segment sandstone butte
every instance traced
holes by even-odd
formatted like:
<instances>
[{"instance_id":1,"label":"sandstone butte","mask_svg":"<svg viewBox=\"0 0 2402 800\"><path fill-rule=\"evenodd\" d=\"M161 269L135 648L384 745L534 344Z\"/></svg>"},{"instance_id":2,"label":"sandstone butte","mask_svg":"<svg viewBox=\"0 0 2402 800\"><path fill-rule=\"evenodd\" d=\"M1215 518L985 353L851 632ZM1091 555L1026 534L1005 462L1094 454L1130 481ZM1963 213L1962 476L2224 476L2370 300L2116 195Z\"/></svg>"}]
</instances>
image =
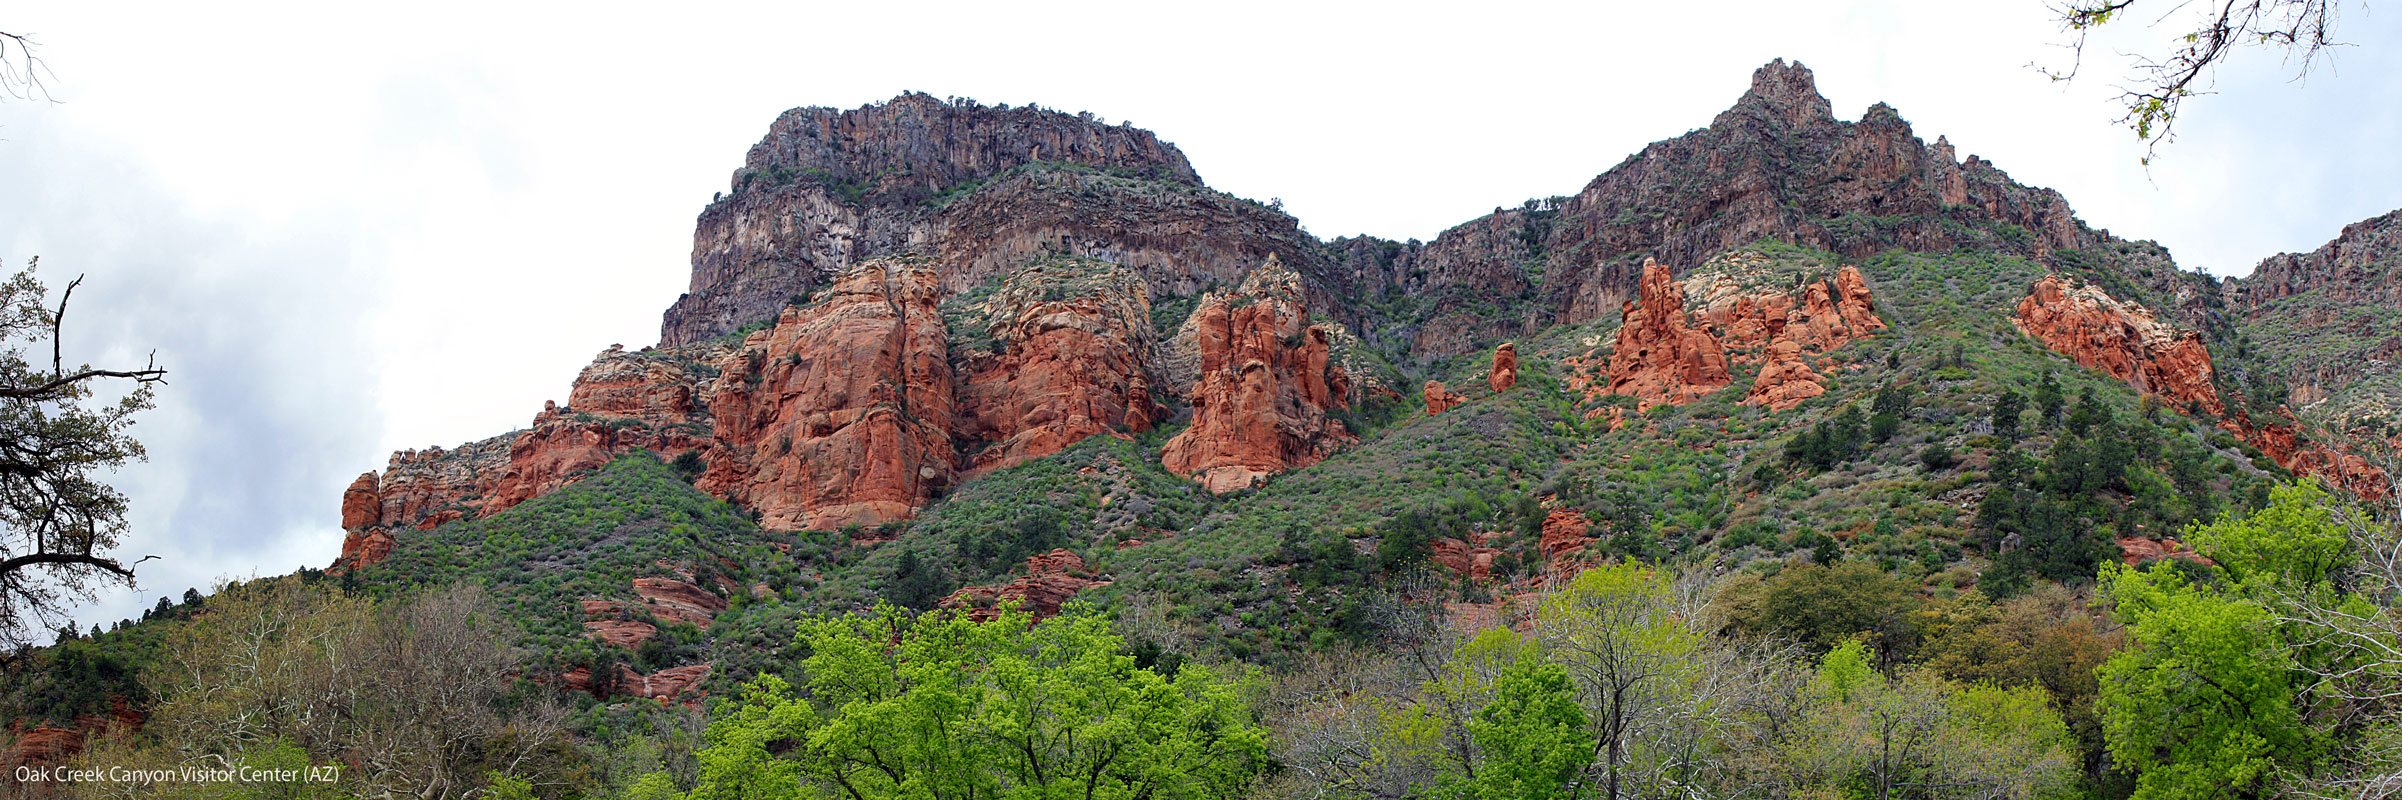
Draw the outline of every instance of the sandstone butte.
<instances>
[{"instance_id":1,"label":"sandstone butte","mask_svg":"<svg viewBox=\"0 0 2402 800\"><path fill-rule=\"evenodd\" d=\"M1273 256L1231 293L1206 293L1177 336L1177 346L1195 355L1198 372L1187 397L1194 411L1192 425L1162 446L1161 461L1170 472L1199 481L1216 494L1253 486L1268 475L1317 463L1354 436L1325 412L1346 407L1351 384L1341 365L1333 364L1328 325L1308 325L1309 309L1300 277Z\"/></svg>"},{"instance_id":2,"label":"sandstone butte","mask_svg":"<svg viewBox=\"0 0 2402 800\"><path fill-rule=\"evenodd\" d=\"M1448 390L1440 380L1430 380L1425 383L1422 391L1427 415L1432 416L1458 406L1465 401L1463 397Z\"/></svg>"},{"instance_id":3,"label":"sandstone butte","mask_svg":"<svg viewBox=\"0 0 2402 800\"><path fill-rule=\"evenodd\" d=\"M1758 361L1761 366L1744 402L1783 411L1825 392L1825 379L1812 366L1809 358L1885 329L1864 276L1853 266L1843 266L1828 279L1805 283L1793 293L1750 290L1725 275L1702 275L1680 286L1665 267L1647 260L1638 298L1628 302L1607 367L1608 383L1570 381L1590 394L1617 394L1637 398L1640 410L1690 402L1731 384L1730 365ZM1689 287L1705 293L1698 314L1687 312L1686 300ZM1570 367L1584 367L1595 358L1571 359Z\"/></svg>"},{"instance_id":4,"label":"sandstone butte","mask_svg":"<svg viewBox=\"0 0 2402 800\"><path fill-rule=\"evenodd\" d=\"M2034 281L2012 316L2019 330L2086 367L2108 374L2138 390L2211 415L2228 413L2214 386L2215 372L2207 349L2196 332L2178 333L2143 306L2119 300L2100 289L2053 274ZM2303 442L2289 412L2279 412L2286 422L2255 420L2240 410L2221 419L2220 427L2243 438L2280 466L2298 474L2315 475L2367 499L2382 498L2391 485L2385 473L2360 456L2336 452L2318 444Z\"/></svg>"}]
</instances>

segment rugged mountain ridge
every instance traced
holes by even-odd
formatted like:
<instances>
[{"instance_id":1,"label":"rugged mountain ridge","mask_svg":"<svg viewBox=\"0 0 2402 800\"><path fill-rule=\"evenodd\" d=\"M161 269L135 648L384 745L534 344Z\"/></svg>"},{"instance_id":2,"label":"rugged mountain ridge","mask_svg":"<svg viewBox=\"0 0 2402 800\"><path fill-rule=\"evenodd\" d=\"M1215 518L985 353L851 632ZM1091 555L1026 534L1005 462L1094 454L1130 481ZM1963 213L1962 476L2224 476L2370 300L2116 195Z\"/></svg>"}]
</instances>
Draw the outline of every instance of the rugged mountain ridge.
<instances>
[{"instance_id":1,"label":"rugged mountain ridge","mask_svg":"<svg viewBox=\"0 0 2402 800\"><path fill-rule=\"evenodd\" d=\"M2389 420L2402 410L2402 382L2394 375L2402 363L2402 210L2345 226L2337 237L2310 253L2286 253L2264 259L2249 276L2224 282L2225 305L2238 317L2246 340L2266 359L2265 369L2284 385L2283 399L2295 407L2317 411L2331 424L2348 427L2358 420Z\"/></svg>"},{"instance_id":2,"label":"rugged mountain ridge","mask_svg":"<svg viewBox=\"0 0 2402 800\"><path fill-rule=\"evenodd\" d=\"M663 315L661 345L676 346L720 336L758 320L860 261L912 252L932 257L946 292L981 284L1037 254L1059 253L1123 264L1142 276L1155 296L1194 294L1214 284L1232 285L1269 255L1283 255L1321 286L1319 300L1331 307L1328 289L1348 294L1349 282L1327 265L1293 218L1267 206L1209 191L1178 149L1146 130L1032 107L997 107L908 93L887 102L846 111L797 108L780 117L734 175L731 190L708 205L697 221L690 288Z\"/></svg>"},{"instance_id":3,"label":"rugged mountain ridge","mask_svg":"<svg viewBox=\"0 0 2402 800\"><path fill-rule=\"evenodd\" d=\"M1991 163L1971 154L1963 161L1945 137L1928 144L1889 106L1877 103L1856 123L1837 119L1806 66L1779 59L1757 71L1747 92L1705 128L1649 145L1570 195L1534 201L1455 227L1422 246L1396 252L1385 270L1391 290L1430 297L1412 345L1420 357L1456 356L1492 339L1526 335L1553 323L1576 324L1609 316L1638 294L1647 258L1683 275L1725 250L1766 238L1858 258L1889 249L1929 252L1974 248L2041 257L2055 251L2094 248L2112 237L2079 221L2059 192L2019 185Z\"/></svg>"},{"instance_id":4,"label":"rugged mountain ridge","mask_svg":"<svg viewBox=\"0 0 2402 800\"><path fill-rule=\"evenodd\" d=\"M2154 319L2145 301L2193 328L2224 333L2216 302L2152 246L2122 242L2077 220L2057 192L2021 186L1975 155L1961 161L1946 138L1924 143L1890 106L1875 105L1856 123L1835 118L1807 68L1777 60L1758 70L1746 92L1707 127L1649 146L1570 196L1534 201L1456 227L1427 244L1351 238L1319 243L1279 210L1209 191L1179 151L1145 130L1034 108L989 107L913 94L848 112L804 107L780 117L696 226L691 290L666 312L658 350L607 352L579 378L567 406L547 408L526 431L458 448L398 454L384 474L363 476L345 498L346 562L372 563L402 529L498 513L638 448L695 462L698 488L755 510L769 529L877 526L909 519L959 482L1046 456L1094 435L1129 436L1180 423L1156 456L1166 469L1222 494L1316 463L1361 439L1352 416L1426 377L1419 399L1430 416L1471 401L1432 375L1406 376L1383 362L1423 365L1549 327L1617 324L1611 345L1556 354L1586 406L1627 396L1635 412L1698 401L1740 381L1743 404L1788 412L1831 392L1851 365L1829 354L1887 329L1872 282L1854 265L1768 276L1747 244L1768 241L1853 259L1884 253L1988 252L2119 281L2124 298L2047 278L2012 312L2018 329L2087 366L2207 414L2226 410L2206 339ZM2267 274L2314 274L2380 257L2374 246L2336 246ZM2246 419L2237 429L2291 467L2347 462L2314 456ZM1517 384L1519 351L1503 343L1483 369L1486 388L1499 395Z\"/></svg>"}]
</instances>

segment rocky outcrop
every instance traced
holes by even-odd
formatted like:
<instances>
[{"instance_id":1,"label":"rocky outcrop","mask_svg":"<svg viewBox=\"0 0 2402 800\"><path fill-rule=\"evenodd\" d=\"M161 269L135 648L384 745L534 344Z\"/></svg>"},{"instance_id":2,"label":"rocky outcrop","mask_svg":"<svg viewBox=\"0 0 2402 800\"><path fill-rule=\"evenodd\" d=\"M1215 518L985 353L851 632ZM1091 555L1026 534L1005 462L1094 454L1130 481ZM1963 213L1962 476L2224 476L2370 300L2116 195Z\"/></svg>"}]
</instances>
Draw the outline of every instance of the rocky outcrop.
<instances>
[{"instance_id":1,"label":"rocky outcrop","mask_svg":"<svg viewBox=\"0 0 2402 800\"><path fill-rule=\"evenodd\" d=\"M1798 342L1780 337L1769 345L1761 356L1763 362L1752 386L1746 394L1745 404L1765 406L1777 411L1788 410L1811 398L1825 393L1826 378L1811 368Z\"/></svg>"},{"instance_id":2,"label":"rocky outcrop","mask_svg":"<svg viewBox=\"0 0 2402 800\"><path fill-rule=\"evenodd\" d=\"M655 617L666 621L687 623L703 628L708 627L715 616L728 608L728 601L685 581L666 578L637 578L632 580L632 588L645 609Z\"/></svg>"},{"instance_id":3,"label":"rocky outcrop","mask_svg":"<svg viewBox=\"0 0 2402 800\"><path fill-rule=\"evenodd\" d=\"M1219 493L1252 486L1265 476L1316 463L1354 437L1325 412L1346 407L1350 384L1344 370L1331 363L1329 332L1325 327L1308 325L1310 314L1300 277L1271 255L1234 293L1207 293L1177 336L1182 346L1197 355L1198 375L1188 396L1194 414L1192 426L1162 446L1162 464L1173 473L1200 481L1210 491Z\"/></svg>"},{"instance_id":4,"label":"rocky outcrop","mask_svg":"<svg viewBox=\"0 0 2402 800\"><path fill-rule=\"evenodd\" d=\"M1488 386L1496 393L1505 392L1516 385L1518 359L1514 343L1505 342L1496 347L1488 376Z\"/></svg>"},{"instance_id":5,"label":"rocky outcrop","mask_svg":"<svg viewBox=\"0 0 2402 800\"><path fill-rule=\"evenodd\" d=\"M2319 442L2305 440L2301 434L2301 423L2281 408L2276 416L2259 419L2239 413L2221 421L2220 427L2240 437L2257 448L2274 463L2296 474L2318 477L2330 485L2371 501L2383 499L2393 490L2393 483L2385 471L2362 456L2337 450ZM2370 438L2363 432L2354 432L2355 441ZM2383 445L2391 448L2394 443L2389 441Z\"/></svg>"},{"instance_id":6,"label":"rocky outcrop","mask_svg":"<svg viewBox=\"0 0 2402 800\"><path fill-rule=\"evenodd\" d=\"M1608 368L1610 379L1607 393L1638 398L1641 411L1661 404L1682 404L1714 392L1732 382L1727 359L1719 342L1706 331L1693 328L1686 310L1684 293L1665 267L1653 261L1646 262L1638 299L1627 302Z\"/></svg>"},{"instance_id":7,"label":"rocky outcrop","mask_svg":"<svg viewBox=\"0 0 2402 800\"><path fill-rule=\"evenodd\" d=\"M1449 391L1439 380L1428 380L1424 386L1422 392L1427 414L1432 416L1455 407L1465 401L1463 397Z\"/></svg>"},{"instance_id":8,"label":"rocky outcrop","mask_svg":"<svg viewBox=\"0 0 2402 800\"><path fill-rule=\"evenodd\" d=\"M381 561L389 555L396 543L389 529L378 527L359 530L347 531L334 567L336 571L365 568Z\"/></svg>"},{"instance_id":9,"label":"rocky outcrop","mask_svg":"<svg viewBox=\"0 0 2402 800\"><path fill-rule=\"evenodd\" d=\"M517 435L513 432L446 450L440 447L395 452L376 482L355 482L345 493L344 507L377 507L376 521L368 527L428 529L454 519L480 515L510 464L510 445ZM364 513L355 521L346 513L345 523L365 520Z\"/></svg>"},{"instance_id":10,"label":"rocky outcrop","mask_svg":"<svg viewBox=\"0 0 2402 800\"><path fill-rule=\"evenodd\" d=\"M111 710L107 715L88 714L77 716L68 724L32 725L27 720L11 720L0 732L0 786L23 786L21 769L38 769L68 765L93 741L109 735L128 734L138 731L146 719L146 713L136 709L123 695L112 694L109 698ZM27 796L43 796L39 791Z\"/></svg>"},{"instance_id":11,"label":"rocky outcrop","mask_svg":"<svg viewBox=\"0 0 2402 800\"><path fill-rule=\"evenodd\" d=\"M1067 601L1081 591L1107 585L1108 581L1096 580L1087 572L1082 558L1065 549L1055 549L1050 552L1029 557L1026 563L1027 574L999 587L965 587L938 601L938 608L966 610L973 621L984 622L996 618L1003 603L1014 603L1020 610L1030 612L1037 621L1056 615Z\"/></svg>"},{"instance_id":12,"label":"rocky outcrop","mask_svg":"<svg viewBox=\"0 0 2402 800\"><path fill-rule=\"evenodd\" d=\"M1086 259L1060 259L1014 271L972 317L985 330L994 350L967 348L959 372L968 377L958 390L956 439L987 444L968 459L972 474L1004 467L1056 452L1090 435L1146 431L1167 414L1151 394L1154 342L1148 290L1138 276L1123 266Z\"/></svg>"},{"instance_id":13,"label":"rocky outcrop","mask_svg":"<svg viewBox=\"0 0 2402 800\"><path fill-rule=\"evenodd\" d=\"M2225 411L2213 383L2215 375L2209 354L2197 333L2178 333L2143 306L2113 298L2100 289L2056 275L2048 275L2034 282L2012 317L2018 329L2082 365L2107 373L2142 392L2160 396L2179 409L2197 409L2214 415Z\"/></svg>"},{"instance_id":14,"label":"rocky outcrop","mask_svg":"<svg viewBox=\"0 0 2402 800\"><path fill-rule=\"evenodd\" d=\"M1539 546L1547 562L1554 562L1582 551L1593 540L1589 534L1591 523L1581 514L1565 509L1553 509L1548 514L1541 528Z\"/></svg>"},{"instance_id":15,"label":"rocky outcrop","mask_svg":"<svg viewBox=\"0 0 2402 800\"><path fill-rule=\"evenodd\" d=\"M2261 365L2288 387L2287 402L2344 428L2361 419L2381 421L2402 419L2402 393L2390 376L2402 367L2402 325L2397 325L2396 309L2402 308L2402 210L2346 226L2337 237L2312 252L2283 254L2263 260L2247 277L2225 281L2221 291L2228 309L2238 315Z\"/></svg>"},{"instance_id":16,"label":"rocky outcrop","mask_svg":"<svg viewBox=\"0 0 2402 800\"><path fill-rule=\"evenodd\" d=\"M938 275L925 260L902 258L869 262L845 274L804 307L786 307L774 327L751 334L739 346L740 354L724 367L710 405L717 441L696 487L758 511L761 525L773 529L831 529L853 524L873 525L910 518L951 476L952 443L947 428L955 410L946 332L938 310Z\"/></svg>"},{"instance_id":17,"label":"rocky outcrop","mask_svg":"<svg viewBox=\"0 0 2402 800\"><path fill-rule=\"evenodd\" d=\"M630 649L636 648L656 635L658 629L651 624L639 621L610 619L583 622L587 637L597 641Z\"/></svg>"},{"instance_id":18,"label":"rocky outcrop","mask_svg":"<svg viewBox=\"0 0 2402 800\"><path fill-rule=\"evenodd\" d=\"M356 479L345 491L342 500L341 511L342 527L348 531L380 525L382 512L378 476L375 472L367 472Z\"/></svg>"},{"instance_id":19,"label":"rocky outcrop","mask_svg":"<svg viewBox=\"0 0 2402 800\"><path fill-rule=\"evenodd\" d=\"M1742 250L1712 260L1684 286L1687 294L1701 297L1698 317L1737 363L1768 359L1767 349L1778 341L1792 342L1797 350L1815 354L1829 352L1885 329L1864 276L1853 266L1845 265L1824 279L1804 282L1792 291L1772 291L1749 286L1737 277L1757 255Z\"/></svg>"},{"instance_id":20,"label":"rocky outcrop","mask_svg":"<svg viewBox=\"0 0 2402 800\"><path fill-rule=\"evenodd\" d=\"M1457 574L1479 582L1490 580L1495 560L1502 551L1487 545L1488 535L1483 533L1471 534L1470 542L1448 537L1437 539L1430 543L1429 559Z\"/></svg>"},{"instance_id":21,"label":"rocky outcrop","mask_svg":"<svg viewBox=\"0 0 2402 800\"><path fill-rule=\"evenodd\" d=\"M713 670L713 664L707 663L688 665L664 669L648 674L638 672L623 663L615 664L615 681L605 685L595 681L590 669L583 667L572 668L561 673L559 684L565 690L585 693L601 699L616 697L633 697L656 700L662 703L680 702L695 707L708 696L701 687Z\"/></svg>"},{"instance_id":22,"label":"rocky outcrop","mask_svg":"<svg viewBox=\"0 0 2402 800\"><path fill-rule=\"evenodd\" d=\"M2183 547L2182 543L2175 539L2155 540L2142 537L2117 538L2116 543L2121 552L2121 561L2128 566L2134 566L2148 562L2173 558L2204 565L2214 564L2211 560Z\"/></svg>"}]
</instances>

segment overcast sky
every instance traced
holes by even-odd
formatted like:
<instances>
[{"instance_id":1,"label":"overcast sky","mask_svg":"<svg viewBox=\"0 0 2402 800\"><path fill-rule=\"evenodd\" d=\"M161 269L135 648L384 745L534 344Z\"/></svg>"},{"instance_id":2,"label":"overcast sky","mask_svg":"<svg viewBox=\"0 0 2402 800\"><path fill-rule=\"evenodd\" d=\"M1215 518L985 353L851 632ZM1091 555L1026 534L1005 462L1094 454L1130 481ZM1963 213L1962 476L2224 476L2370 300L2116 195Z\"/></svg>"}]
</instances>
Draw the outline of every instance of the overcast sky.
<instances>
[{"instance_id":1,"label":"overcast sky","mask_svg":"<svg viewBox=\"0 0 2402 800\"><path fill-rule=\"evenodd\" d=\"M1211 186L1253 199L1281 198L1314 234L1422 238L1524 198L1570 193L1645 144L1705 125L1746 88L1751 71L1776 56L1806 63L1842 118L1887 101L1928 141L1940 134L2026 183L2061 189L2084 220L2124 237L2164 242L2185 266L2236 276L2270 253L2316 248L2348 223L2402 206L2402 14L2347 4L2339 37L2354 43L2299 84L2274 52L2246 51L2189 110L2181 134L2147 172L2109 102L2128 50L2158 50L2172 32L2132 23L2091 47L2079 82L2055 86L2028 65L2066 63L2042 1L1822 3L1749 3L1330 5L1232 2L1061 6L855 2L826 7L565 4L521 11L421 2L396 15L319 2L229 10L216 3L57 3L6 11L0 31L35 35L56 103L0 101L0 255L12 270L36 254L52 287L86 273L67 327L68 358L124 365L155 349L172 378L135 430L153 459L118 476L134 507L126 555L158 554L138 591L110 593L83 621L116 619L219 577L280 574L336 555L340 489L398 448L456 444L521 427L601 349L655 343L660 313L687 285L692 220L778 113L796 105L855 107L908 90L1093 113L1153 130L1181 147Z\"/></svg>"}]
</instances>

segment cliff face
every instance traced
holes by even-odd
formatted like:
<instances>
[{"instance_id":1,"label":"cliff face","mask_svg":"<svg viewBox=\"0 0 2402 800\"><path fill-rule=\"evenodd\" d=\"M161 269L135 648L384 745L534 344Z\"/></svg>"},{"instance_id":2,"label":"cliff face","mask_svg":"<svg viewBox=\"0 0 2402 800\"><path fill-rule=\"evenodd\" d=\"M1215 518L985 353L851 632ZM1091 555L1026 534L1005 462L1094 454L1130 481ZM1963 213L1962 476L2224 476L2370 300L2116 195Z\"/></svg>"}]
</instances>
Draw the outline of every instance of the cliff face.
<instances>
[{"instance_id":1,"label":"cliff face","mask_svg":"<svg viewBox=\"0 0 2402 800\"><path fill-rule=\"evenodd\" d=\"M1153 295L1193 295L1212 283L1231 284L1270 254L1282 254L1311 276L1322 307L1333 290L1348 291L1351 279L1334 270L1290 215L1204 188L1181 152L1145 130L1040 109L988 107L905 94L891 101L848 111L804 107L782 115L735 175L733 191L712 203L697 220L689 290L664 315L661 344L671 346L705 340L771 316L785 303L862 261L907 253L927 254L942 266L944 286L953 291L973 286L1043 253L1063 253L1123 264L1142 277Z\"/></svg>"},{"instance_id":2,"label":"cliff face","mask_svg":"<svg viewBox=\"0 0 2402 800\"><path fill-rule=\"evenodd\" d=\"M972 316L985 330L993 350L954 346L961 376L955 436L965 442L986 444L969 459L968 468L976 473L1009 466L1055 452L1093 434L1148 431L1167 411L1152 397L1155 343L1148 290L1136 274L1119 264L1070 258L1013 272Z\"/></svg>"},{"instance_id":3,"label":"cliff face","mask_svg":"<svg viewBox=\"0 0 2402 800\"><path fill-rule=\"evenodd\" d=\"M1272 257L1250 275L1234 293L1208 293L1177 335L1179 348L1195 354L1198 368L1188 396L1194 414L1192 426L1165 444L1160 461L1171 472L1201 481L1210 491L1220 493L1253 485L1267 475L1316 463L1354 437L1325 411L1347 407L1351 384L1344 369L1333 363L1328 326L1307 324L1310 311L1300 276Z\"/></svg>"},{"instance_id":4,"label":"cliff face","mask_svg":"<svg viewBox=\"0 0 2402 800\"><path fill-rule=\"evenodd\" d=\"M2178 333L2140 305L2120 301L2097 288L2069 281L2055 274L2037 280L2017 307L2013 319L2019 329L2080 364L2112 375L2139 390L2160 396L2180 407L2192 406L2215 415L2225 410L2213 384L2215 373L2206 347L2195 332Z\"/></svg>"},{"instance_id":5,"label":"cliff face","mask_svg":"<svg viewBox=\"0 0 2402 800\"><path fill-rule=\"evenodd\" d=\"M851 524L874 525L908 518L950 479L952 450L948 428L954 409L947 333L937 307L937 273L921 259L890 259L869 262L841 275L807 307L787 307L774 327L748 335L722 372L710 409L718 438L696 487L759 511L762 525L772 529L835 528Z\"/></svg>"},{"instance_id":6,"label":"cliff face","mask_svg":"<svg viewBox=\"0 0 2402 800\"><path fill-rule=\"evenodd\" d=\"M2020 185L1973 154L1962 160L1947 139L1923 142L1893 108L1878 103L1854 123L1836 119L1806 66L1777 60L1756 71L1747 93L1704 128L1653 144L1603 173L1573 195L1528 202L1455 227L1419 248L1404 248L1377 262L1390 290L1424 297L1429 309L1416 329L1414 352L1420 359L1458 355L1495 339L1526 335L1554 322L1580 323L1604 317L1641 293L1646 261L1656 261L1683 275L1716 254L1764 239L1788 242L1858 258L1889 249L1935 252L1966 248L2040 257L2057 250L2085 249L2116 240L2079 222L2060 193ZM1497 304L1509 309L1499 316L1471 311Z\"/></svg>"},{"instance_id":7,"label":"cliff face","mask_svg":"<svg viewBox=\"0 0 2402 800\"><path fill-rule=\"evenodd\" d=\"M2333 399L2331 420L2340 425L2360 418L2388 420L2402 416L2402 396L2388 379L2402 363L2402 210L2346 226L2338 237L2310 253L2276 255L2261 262L2248 277L2226 281L2222 294L2266 368L2289 389L2286 401L2299 408L2310 408Z\"/></svg>"}]
</instances>

